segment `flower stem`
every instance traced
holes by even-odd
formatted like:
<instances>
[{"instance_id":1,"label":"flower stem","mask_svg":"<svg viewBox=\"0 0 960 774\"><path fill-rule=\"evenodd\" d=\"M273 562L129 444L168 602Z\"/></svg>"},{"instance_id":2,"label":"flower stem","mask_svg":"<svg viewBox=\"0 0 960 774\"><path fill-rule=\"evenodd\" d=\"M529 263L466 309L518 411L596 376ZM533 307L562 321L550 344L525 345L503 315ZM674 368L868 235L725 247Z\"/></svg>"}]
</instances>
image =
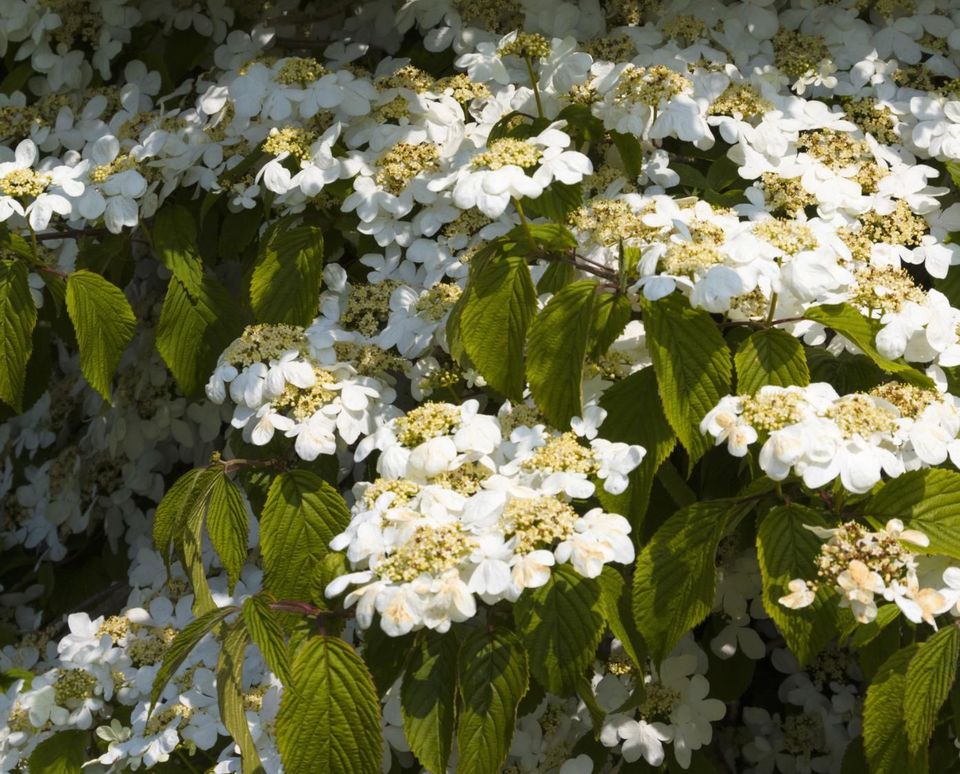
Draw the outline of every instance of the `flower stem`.
<instances>
[{"instance_id":1,"label":"flower stem","mask_svg":"<svg viewBox=\"0 0 960 774\"><path fill-rule=\"evenodd\" d=\"M531 82L539 118L544 118L545 116L538 86L538 79L534 71L532 62L529 57L524 57L524 59Z\"/></svg>"}]
</instances>

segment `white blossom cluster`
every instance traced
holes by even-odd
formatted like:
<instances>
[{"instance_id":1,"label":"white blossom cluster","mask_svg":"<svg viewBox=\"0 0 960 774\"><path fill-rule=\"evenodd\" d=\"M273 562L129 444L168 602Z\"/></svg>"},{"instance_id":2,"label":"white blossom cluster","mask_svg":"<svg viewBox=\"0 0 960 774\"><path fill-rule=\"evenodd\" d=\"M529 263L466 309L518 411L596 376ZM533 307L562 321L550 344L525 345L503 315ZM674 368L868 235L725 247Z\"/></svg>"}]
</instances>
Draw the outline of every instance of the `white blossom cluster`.
<instances>
[{"instance_id":1,"label":"white blossom cluster","mask_svg":"<svg viewBox=\"0 0 960 774\"><path fill-rule=\"evenodd\" d=\"M791 473L801 478L806 486L819 489L838 479L846 490L857 493L867 492L881 480L883 472L892 478L910 470L939 465L949 460L956 466L960 460L960 411L957 397L900 383L885 383L867 393L852 393L841 397L828 383L814 383L804 387L763 386L754 396L726 396L705 416L700 427L735 456L744 457L752 444L762 442L757 462L771 479L782 482Z\"/></svg>"},{"instance_id":2,"label":"white blossom cluster","mask_svg":"<svg viewBox=\"0 0 960 774\"><path fill-rule=\"evenodd\" d=\"M871 623L878 615L877 598L894 602L906 618L915 623L925 622L937 630L936 616L949 612L960 617L960 568L948 565L945 557L922 557L910 550L910 545L921 549L930 545L929 538L920 531L904 528L903 522L892 518L881 530L871 531L854 522L830 529L813 526L807 527L825 542L816 561L817 581L808 581L798 578L789 582L790 593L779 600L782 605L792 609L800 609L813 603L818 587L823 584L835 590L840 596L839 606L849 608L858 623Z\"/></svg>"},{"instance_id":3,"label":"white blossom cluster","mask_svg":"<svg viewBox=\"0 0 960 774\"><path fill-rule=\"evenodd\" d=\"M356 584L343 601L346 606L357 605L357 624L368 628L377 612L383 631L397 637L424 626L444 633L454 622L467 621L479 613L475 596L490 606L502 600L516 601L523 591L546 585L555 564L568 563L582 576L596 579L607 562L632 563L635 554L628 520L597 507L579 513L574 504L594 495L598 477L607 492L623 492L628 474L643 460L643 448L593 437L588 447L576 433L594 437L605 412L596 408L588 418L574 418L574 431L549 433L544 424L517 425L504 440L500 421L516 421L510 412L499 419L477 413L478 403L470 399L459 406L428 401L386 424L358 445L357 456L361 460L373 447L380 450L376 468L381 478L355 485L356 502L350 526L333 540L330 548L343 551L356 570L329 583L325 594L333 598Z\"/></svg>"}]
</instances>

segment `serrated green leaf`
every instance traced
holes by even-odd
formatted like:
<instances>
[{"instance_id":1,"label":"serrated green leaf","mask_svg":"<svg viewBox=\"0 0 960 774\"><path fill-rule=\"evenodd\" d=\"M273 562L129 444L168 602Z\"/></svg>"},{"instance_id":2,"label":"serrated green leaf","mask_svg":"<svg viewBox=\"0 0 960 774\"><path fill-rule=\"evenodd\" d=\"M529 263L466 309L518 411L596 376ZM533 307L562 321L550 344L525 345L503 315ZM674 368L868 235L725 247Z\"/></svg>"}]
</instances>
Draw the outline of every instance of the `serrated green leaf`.
<instances>
[{"instance_id":1,"label":"serrated green leaf","mask_svg":"<svg viewBox=\"0 0 960 774\"><path fill-rule=\"evenodd\" d=\"M751 509L749 505L732 503L728 501L697 502L674 513L657 531L638 558L634 574L633 607L636 622L655 662L660 663L670 652L683 635L706 618L713 606L716 584L716 553L720 540L738 519Z\"/></svg>"},{"instance_id":2,"label":"serrated green leaf","mask_svg":"<svg viewBox=\"0 0 960 774\"><path fill-rule=\"evenodd\" d=\"M700 432L701 419L730 391L732 365L729 350L712 319L705 311L691 308L686 298L679 294L673 294L656 302L642 301L647 344L653 363L665 416L689 454L690 468L712 446L707 436Z\"/></svg>"},{"instance_id":3,"label":"serrated green leaf","mask_svg":"<svg viewBox=\"0 0 960 774\"><path fill-rule=\"evenodd\" d=\"M829 382L841 396L848 393L868 391L885 380L884 372L866 355L843 352L835 356L822 347L805 347L806 358L810 369L811 382Z\"/></svg>"},{"instance_id":4,"label":"serrated green leaf","mask_svg":"<svg viewBox=\"0 0 960 774\"><path fill-rule=\"evenodd\" d=\"M363 657L372 675L379 694L383 696L392 687L403 671L408 656L413 646L416 634L409 634L398 637L392 637L384 633L378 625L374 625L364 631L363 638Z\"/></svg>"},{"instance_id":5,"label":"serrated green leaf","mask_svg":"<svg viewBox=\"0 0 960 774\"><path fill-rule=\"evenodd\" d=\"M18 261L0 261L0 399L18 413L22 408L26 368L33 348L32 335L37 319L37 311L31 298L26 265Z\"/></svg>"},{"instance_id":6,"label":"serrated green leaf","mask_svg":"<svg viewBox=\"0 0 960 774\"><path fill-rule=\"evenodd\" d=\"M939 712L949 695L956 677L958 660L960 656L960 630L951 622L922 644L910 661L906 673L903 707L909 751L914 754L927 747L933 734Z\"/></svg>"},{"instance_id":7,"label":"serrated green leaf","mask_svg":"<svg viewBox=\"0 0 960 774\"><path fill-rule=\"evenodd\" d=\"M490 631L476 630L462 645L459 656L459 691L461 699L461 710L457 728L458 774L496 774L507 757L515 728L518 704L527 691L529 679L527 656L521 643L512 632L501 628Z\"/></svg>"},{"instance_id":8,"label":"serrated green leaf","mask_svg":"<svg viewBox=\"0 0 960 774\"><path fill-rule=\"evenodd\" d=\"M236 624L229 627L222 641L218 659L216 675L218 702L221 720L240 750L242 774L262 774L263 767L246 718L242 680L244 655L248 640L248 632L241 626Z\"/></svg>"},{"instance_id":9,"label":"serrated green leaf","mask_svg":"<svg viewBox=\"0 0 960 774\"><path fill-rule=\"evenodd\" d=\"M592 360L596 360L603 356L625 328L631 317L631 305L629 300L625 295L609 293L605 293L598 296L594 309L593 328L591 335L590 350L587 356Z\"/></svg>"},{"instance_id":10,"label":"serrated green leaf","mask_svg":"<svg viewBox=\"0 0 960 774\"><path fill-rule=\"evenodd\" d=\"M232 592L247 558L248 522L248 515L239 487L222 472L215 480L211 489L206 523L211 542L228 574L228 591Z\"/></svg>"},{"instance_id":11,"label":"serrated green leaf","mask_svg":"<svg viewBox=\"0 0 960 774\"><path fill-rule=\"evenodd\" d=\"M613 131L609 134L621 158L627 176L630 181L635 181L642 173L643 149L638 139L632 135Z\"/></svg>"},{"instance_id":12,"label":"serrated green leaf","mask_svg":"<svg viewBox=\"0 0 960 774\"><path fill-rule=\"evenodd\" d=\"M755 332L738 347L735 359L737 378L737 392L742 395L754 395L762 386L769 385L784 387L792 385L805 386L810 383L810 376L803 347L800 341L785 331L772 328Z\"/></svg>"},{"instance_id":13,"label":"serrated green leaf","mask_svg":"<svg viewBox=\"0 0 960 774\"><path fill-rule=\"evenodd\" d=\"M87 748L90 741L90 733L78 730L59 731L38 744L28 758L28 771L37 774L81 774L83 765L87 759Z\"/></svg>"},{"instance_id":14,"label":"serrated green leaf","mask_svg":"<svg viewBox=\"0 0 960 774\"><path fill-rule=\"evenodd\" d=\"M805 318L819 323L838 332L851 341L882 369L905 381L920 387L931 388L935 385L932 379L908 364L891 360L880 354L876 347L875 340L880 327L879 321L867 318L849 304L832 304L810 307L804 314Z\"/></svg>"},{"instance_id":15,"label":"serrated green leaf","mask_svg":"<svg viewBox=\"0 0 960 774\"><path fill-rule=\"evenodd\" d=\"M520 256L497 256L481 262L476 271L472 271L464 296L457 306L459 332L462 345L468 357L493 389L514 400L521 400L525 385L523 370L523 349L530 321L536 311L536 295L526 260Z\"/></svg>"},{"instance_id":16,"label":"serrated green leaf","mask_svg":"<svg viewBox=\"0 0 960 774\"><path fill-rule=\"evenodd\" d=\"M68 275L66 293L67 310L74 327L79 348L81 369L88 382L106 401L110 402L111 382L124 350L132 339L136 329L136 318L123 292L102 277L89 271L80 270Z\"/></svg>"},{"instance_id":17,"label":"serrated green leaf","mask_svg":"<svg viewBox=\"0 0 960 774\"><path fill-rule=\"evenodd\" d=\"M515 623L529 656L531 673L547 691L560 694L572 691L587 665L594 659L597 646L604 631L604 620L601 614L600 585L595 579L583 577L567 564L558 564L553 570L547 583L539 588L525 590L515 604L513 610Z\"/></svg>"},{"instance_id":18,"label":"serrated green leaf","mask_svg":"<svg viewBox=\"0 0 960 774\"><path fill-rule=\"evenodd\" d=\"M796 504L772 509L761 521L757 536L757 552L763 586L762 597L764 608L784 637L787 645L802 666L823 649L837 631L837 602L834 595L822 587L811 605L803 609L791 610L778 603L778 599L789 594L788 583L795 578L814 579L816 573L815 560L823 542L804 525L827 527L822 515L815 511Z\"/></svg>"},{"instance_id":19,"label":"serrated green leaf","mask_svg":"<svg viewBox=\"0 0 960 774\"><path fill-rule=\"evenodd\" d=\"M193 297L200 292L204 272L197 242L196 225L190 212L182 206L173 204L166 204L157 212L151 230L154 249L160 259Z\"/></svg>"},{"instance_id":20,"label":"serrated green leaf","mask_svg":"<svg viewBox=\"0 0 960 774\"><path fill-rule=\"evenodd\" d=\"M290 658L284 636L283 628L268 603L263 597L254 595L247 598L242 605L243 619L252 640L260 651L268 667L286 685L291 684Z\"/></svg>"},{"instance_id":21,"label":"serrated green leaf","mask_svg":"<svg viewBox=\"0 0 960 774\"><path fill-rule=\"evenodd\" d=\"M178 633L164 653L163 660L152 684L150 702L150 711L154 707L166 685L186 659L195 646L227 616L236 611L236 608L227 607L214 609L190 622Z\"/></svg>"},{"instance_id":22,"label":"serrated green leaf","mask_svg":"<svg viewBox=\"0 0 960 774\"><path fill-rule=\"evenodd\" d=\"M153 530L154 544L166 562L170 561L172 548L184 531L191 514L198 510L202 513L205 509L212 489L221 473L219 468L205 467L194 469L181 476L166 493L155 511Z\"/></svg>"},{"instance_id":23,"label":"serrated green leaf","mask_svg":"<svg viewBox=\"0 0 960 774\"><path fill-rule=\"evenodd\" d=\"M566 262L556 261L552 261L547 267L536 286L536 291L537 295L546 293L555 294L575 279L576 275L576 268L571 264Z\"/></svg>"},{"instance_id":24,"label":"serrated green leaf","mask_svg":"<svg viewBox=\"0 0 960 774\"><path fill-rule=\"evenodd\" d=\"M859 651L870 643L877 637L891 624L899 618L901 610L896 604L879 605L876 617L873 621L865 624L857 621L848 608L841 609L838 615L838 620L841 624L841 644Z\"/></svg>"},{"instance_id":25,"label":"serrated green leaf","mask_svg":"<svg viewBox=\"0 0 960 774\"><path fill-rule=\"evenodd\" d=\"M646 660L646 647L634 620L631 601L632 597L631 589L625 581L620 572L610 565L605 565L598 580L601 592L601 607L608 627L615 637L621 641L624 650L636 669L642 669Z\"/></svg>"},{"instance_id":26,"label":"serrated green leaf","mask_svg":"<svg viewBox=\"0 0 960 774\"><path fill-rule=\"evenodd\" d=\"M630 483L626 492L614 497L598 487L598 495L607 510L622 514L630 521L635 542L638 538L647 509L654 479L658 470L676 446L676 435L665 417L659 397L656 376L653 368L645 368L613 384L601 397L600 406L609 413L600 429L600 435L610 441L637 444L647 450L641 463L630 475Z\"/></svg>"},{"instance_id":27,"label":"serrated green leaf","mask_svg":"<svg viewBox=\"0 0 960 774\"><path fill-rule=\"evenodd\" d=\"M286 323L294 325L307 325L317 314L323 269L323 239L321 231L313 226L289 227L289 222L283 220L272 226L261 243L251 279L250 292L251 304L257 320L264 323Z\"/></svg>"},{"instance_id":28,"label":"serrated green leaf","mask_svg":"<svg viewBox=\"0 0 960 774\"><path fill-rule=\"evenodd\" d=\"M453 633L441 634L426 630L419 633L408 658L401 687L401 705L404 733L411 750L425 769L431 772L445 772L452 747L456 710L456 700L458 643Z\"/></svg>"},{"instance_id":29,"label":"serrated green leaf","mask_svg":"<svg viewBox=\"0 0 960 774\"><path fill-rule=\"evenodd\" d=\"M236 302L221 284L211 277L204 277L192 295L184 284L174 276L168 285L156 331L156 343L157 349L184 394L191 396L199 394L214 368L220 354L241 332L243 325Z\"/></svg>"},{"instance_id":30,"label":"serrated green leaf","mask_svg":"<svg viewBox=\"0 0 960 774\"><path fill-rule=\"evenodd\" d=\"M582 374L593 324L598 282L591 280L581 280L569 284L552 297L545 307L531 323L527 339L527 376L532 396L547 419L557 428L567 428L571 418L582 413Z\"/></svg>"},{"instance_id":31,"label":"serrated green leaf","mask_svg":"<svg viewBox=\"0 0 960 774\"><path fill-rule=\"evenodd\" d=\"M380 705L372 679L363 661L348 644L337 638L321 636L309 639L297 653L293 665L293 687L283 693L276 723L277 743L284 769L289 774L315 774L319 772L336 772L340 774L380 774L382 743Z\"/></svg>"},{"instance_id":32,"label":"serrated green leaf","mask_svg":"<svg viewBox=\"0 0 960 774\"><path fill-rule=\"evenodd\" d=\"M874 677L867 691L864 708L863 739L867 760L871 774L926 774L926 749L912 755L908 748L907 736L904 732L904 699L906 687L908 665L918 649L917 645L913 644L896 652L886 660Z\"/></svg>"},{"instance_id":33,"label":"serrated green leaf","mask_svg":"<svg viewBox=\"0 0 960 774\"><path fill-rule=\"evenodd\" d=\"M864 506L865 513L883 523L894 518L901 519L907 527L921 531L930 539L930 545L926 548L915 548L917 552L942 554L960 561L960 473L936 468L909 472L884 484Z\"/></svg>"},{"instance_id":34,"label":"serrated green leaf","mask_svg":"<svg viewBox=\"0 0 960 774\"><path fill-rule=\"evenodd\" d=\"M562 223L568 215L583 204L583 187L581 183L566 184L556 180L547 187L538 198L525 200L523 206L530 215L545 217L557 223Z\"/></svg>"},{"instance_id":35,"label":"serrated green leaf","mask_svg":"<svg viewBox=\"0 0 960 774\"><path fill-rule=\"evenodd\" d=\"M329 542L349 524L349 510L338 491L318 476L305 470L292 470L277 477L271 485L261 518L260 533L265 573L264 588L279 598L306 600L310 597L313 572L317 562L330 551Z\"/></svg>"}]
</instances>

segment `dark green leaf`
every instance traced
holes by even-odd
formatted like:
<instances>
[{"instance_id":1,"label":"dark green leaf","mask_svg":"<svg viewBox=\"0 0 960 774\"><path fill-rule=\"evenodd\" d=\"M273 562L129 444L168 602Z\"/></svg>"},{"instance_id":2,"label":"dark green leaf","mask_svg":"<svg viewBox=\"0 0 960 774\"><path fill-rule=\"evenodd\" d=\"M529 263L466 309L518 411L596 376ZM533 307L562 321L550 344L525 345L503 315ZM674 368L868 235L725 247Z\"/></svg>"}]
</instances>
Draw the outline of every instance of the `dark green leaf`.
<instances>
[{"instance_id":1,"label":"dark green leaf","mask_svg":"<svg viewBox=\"0 0 960 774\"><path fill-rule=\"evenodd\" d=\"M221 720L240 750L241 760L241 774L262 774L263 768L248 724L244 705L243 676L244 653L248 642L248 633L243 627L236 624L228 629L221 644L216 673L219 711Z\"/></svg>"},{"instance_id":2,"label":"dark green leaf","mask_svg":"<svg viewBox=\"0 0 960 774\"><path fill-rule=\"evenodd\" d=\"M260 651L267 665L285 686L291 684L290 659L282 627L277 618L277 614L271 610L267 601L262 596L250 596L244 602L242 608L244 622L252 640Z\"/></svg>"},{"instance_id":3,"label":"dark green leaf","mask_svg":"<svg viewBox=\"0 0 960 774\"><path fill-rule=\"evenodd\" d=\"M926 749L912 755L908 748L907 736L904 732L904 702L908 665L919 647L915 644L895 652L881 667L868 688L864 707L863 738L867 761L872 774L926 774Z\"/></svg>"},{"instance_id":4,"label":"dark green leaf","mask_svg":"<svg viewBox=\"0 0 960 774\"><path fill-rule=\"evenodd\" d=\"M960 472L936 469L928 469L909 472L884 484L864 506L865 513L884 523L893 518L901 519L907 527L921 531L930 539L930 548L914 550L941 554L960 560Z\"/></svg>"},{"instance_id":5,"label":"dark green leaf","mask_svg":"<svg viewBox=\"0 0 960 774\"><path fill-rule=\"evenodd\" d=\"M207 515L207 527L212 544L228 574L228 588L231 594L247 558L248 514L241 494L236 484L227 477L225 473L221 473L215 480L211 489Z\"/></svg>"},{"instance_id":6,"label":"dark green leaf","mask_svg":"<svg viewBox=\"0 0 960 774\"><path fill-rule=\"evenodd\" d=\"M762 386L769 385L784 387L792 385L805 386L810 383L810 376L803 347L800 341L785 331L772 328L755 332L740 345L735 356L737 379L737 392L742 395L754 395Z\"/></svg>"},{"instance_id":7,"label":"dark green leaf","mask_svg":"<svg viewBox=\"0 0 960 774\"><path fill-rule=\"evenodd\" d=\"M323 238L319 229L312 226L302 226L291 228L289 222L281 220L270 229L261 243L251 281L250 292L251 304L258 321L265 323L286 323L294 325L306 325L317 315L323 268Z\"/></svg>"},{"instance_id":8,"label":"dark green leaf","mask_svg":"<svg viewBox=\"0 0 960 774\"><path fill-rule=\"evenodd\" d=\"M445 772L452 747L455 720L456 702L458 644L454 634L440 634L425 630L420 632L408 659L401 687L401 704L404 732L411 750L426 769L432 772Z\"/></svg>"},{"instance_id":9,"label":"dark green leaf","mask_svg":"<svg viewBox=\"0 0 960 774\"><path fill-rule=\"evenodd\" d=\"M90 741L90 733L78 730L60 731L39 743L29 757L28 769L31 774L82 774L82 767L87 759L87 748Z\"/></svg>"},{"instance_id":10,"label":"dark green leaf","mask_svg":"<svg viewBox=\"0 0 960 774\"><path fill-rule=\"evenodd\" d=\"M26 265L18 261L0 261L0 399L16 411L21 411L22 407L26 369L32 350L32 335L37 319L37 311L31 296Z\"/></svg>"},{"instance_id":11,"label":"dark green leaf","mask_svg":"<svg viewBox=\"0 0 960 774\"><path fill-rule=\"evenodd\" d=\"M956 677L958 660L960 656L960 630L951 622L922 644L910 661L906 673L903 704L909 751L915 754L927 747L933 734L939 712L948 697Z\"/></svg>"}]
</instances>

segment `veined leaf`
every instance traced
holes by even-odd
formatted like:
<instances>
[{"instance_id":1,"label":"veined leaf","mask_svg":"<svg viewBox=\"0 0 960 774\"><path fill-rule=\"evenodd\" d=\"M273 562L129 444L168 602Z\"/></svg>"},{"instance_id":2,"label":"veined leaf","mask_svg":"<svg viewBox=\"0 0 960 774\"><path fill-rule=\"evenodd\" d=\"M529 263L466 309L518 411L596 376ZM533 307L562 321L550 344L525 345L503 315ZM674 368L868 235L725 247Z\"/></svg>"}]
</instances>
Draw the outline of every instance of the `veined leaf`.
<instances>
[{"instance_id":1,"label":"veined leaf","mask_svg":"<svg viewBox=\"0 0 960 774\"><path fill-rule=\"evenodd\" d=\"M595 579L583 577L568 564L558 564L553 570L547 583L539 588L525 590L514 605L514 620L528 652L531 672L544 688L558 694L572 691L587 665L595 658L596 649L604 630L604 620L601 614L600 585Z\"/></svg>"},{"instance_id":2,"label":"veined leaf","mask_svg":"<svg viewBox=\"0 0 960 774\"><path fill-rule=\"evenodd\" d=\"M921 750L918 754L912 754L908 748L907 735L904 731L904 703L908 666L920 646L913 644L895 652L881 667L868 688L864 706L863 741L870 772L874 774L884 774L895 772L899 774L926 774L926 749Z\"/></svg>"},{"instance_id":3,"label":"veined leaf","mask_svg":"<svg viewBox=\"0 0 960 774\"><path fill-rule=\"evenodd\" d=\"M589 359L596 360L603 356L617 338L623 331L631 317L631 305L629 300L624 294L602 293L597 299L594 310L593 328L590 346Z\"/></svg>"},{"instance_id":4,"label":"veined leaf","mask_svg":"<svg viewBox=\"0 0 960 774\"><path fill-rule=\"evenodd\" d=\"M242 319L235 301L221 284L211 277L205 276L195 290L191 290L175 276L170 281L161 311L156 331L156 347L183 393L189 396L199 394L215 366L220 353L242 330Z\"/></svg>"},{"instance_id":5,"label":"veined leaf","mask_svg":"<svg viewBox=\"0 0 960 774\"><path fill-rule=\"evenodd\" d=\"M222 472L214 481L211 489L207 515L207 529L213 546L219 556L228 575L228 588L231 594L247 558L248 520L247 510L238 486Z\"/></svg>"},{"instance_id":6,"label":"veined leaf","mask_svg":"<svg viewBox=\"0 0 960 774\"><path fill-rule=\"evenodd\" d=\"M624 651L638 670L642 669L646 660L646 647L635 623L631 600L631 591L620 572L610 565L605 565L598 580L601 592L601 607L608 626L613 635L621 641Z\"/></svg>"},{"instance_id":7,"label":"veined leaf","mask_svg":"<svg viewBox=\"0 0 960 774\"><path fill-rule=\"evenodd\" d=\"M77 730L58 731L38 744L28 759L28 770L40 774L81 774L83 765L88 758L87 750L90 739L89 732Z\"/></svg>"},{"instance_id":8,"label":"veined leaf","mask_svg":"<svg viewBox=\"0 0 960 774\"><path fill-rule=\"evenodd\" d=\"M154 707L166 685L186 659L195 646L226 617L237 610L235 608L227 607L214 609L190 622L177 634L164 654L162 663L154 679L151 690L150 711Z\"/></svg>"},{"instance_id":9,"label":"veined leaf","mask_svg":"<svg viewBox=\"0 0 960 774\"><path fill-rule=\"evenodd\" d=\"M532 396L548 420L557 428L567 428L571 418L582 413L582 381L584 361L588 350L593 323L598 284L593 280L580 280L567 285L551 298L545 307L530 325L527 341L527 375Z\"/></svg>"},{"instance_id":10,"label":"veined leaf","mask_svg":"<svg viewBox=\"0 0 960 774\"><path fill-rule=\"evenodd\" d=\"M251 279L250 294L252 308L259 322L307 325L317 313L323 270L323 240L321 231L313 226L300 226L290 229L287 221L281 220L270 229L261 243Z\"/></svg>"},{"instance_id":11,"label":"veined leaf","mask_svg":"<svg viewBox=\"0 0 960 774\"><path fill-rule=\"evenodd\" d=\"M524 391L523 350L529 324L536 311L536 295L526 260L520 256L496 256L480 262L476 271L472 271L463 297L452 314L459 314L458 324L461 343L469 358L493 389L514 400L521 400Z\"/></svg>"},{"instance_id":12,"label":"veined leaf","mask_svg":"<svg viewBox=\"0 0 960 774\"><path fill-rule=\"evenodd\" d=\"M25 264L19 261L0 261L0 399L19 413L22 408L26 368L32 352L32 335L37 319L37 310L33 303L28 282L28 271Z\"/></svg>"},{"instance_id":13,"label":"veined leaf","mask_svg":"<svg viewBox=\"0 0 960 774\"><path fill-rule=\"evenodd\" d=\"M822 587L812 604L804 609L790 610L777 601L789 593L788 582L796 578L815 578L815 563L822 541L804 525L827 527L822 516L817 512L799 505L790 505L772 509L761 521L757 537L757 550L763 586L762 596L764 607L784 637L787 645L802 666L820 651L837 632L837 606L834 594Z\"/></svg>"},{"instance_id":14,"label":"veined leaf","mask_svg":"<svg viewBox=\"0 0 960 774\"><path fill-rule=\"evenodd\" d=\"M932 379L908 364L891 360L880 354L876 347L875 340L880 327L879 321L867 318L849 304L831 304L812 307L806 310L804 317L830 328L841 334L852 342L882 369L905 381L920 387L930 388L934 386Z\"/></svg>"},{"instance_id":15,"label":"veined leaf","mask_svg":"<svg viewBox=\"0 0 960 774\"><path fill-rule=\"evenodd\" d=\"M665 416L689 454L691 468L712 444L699 428L701 420L730 390L731 372L730 352L712 319L704 310L693 309L682 295L674 294L655 302L643 301L643 312L648 345L657 379Z\"/></svg>"},{"instance_id":16,"label":"veined leaf","mask_svg":"<svg viewBox=\"0 0 960 774\"><path fill-rule=\"evenodd\" d=\"M263 767L247 722L244 704L242 676L245 650L248 642L248 632L237 623L227 629L221 645L216 672L217 682L218 702L221 720L240 750L242 774L262 774Z\"/></svg>"},{"instance_id":17,"label":"veined leaf","mask_svg":"<svg viewBox=\"0 0 960 774\"><path fill-rule=\"evenodd\" d=\"M939 712L946 700L955 681L960 650L960 630L950 622L920 646L907 667L903 704L909 752L915 754L926 748L933 734Z\"/></svg>"},{"instance_id":18,"label":"veined leaf","mask_svg":"<svg viewBox=\"0 0 960 774\"><path fill-rule=\"evenodd\" d=\"M197 244L196 226L193 217L185 207L179 205L165 204L156 214L151 233L154 248L161 260L188 292L195 299L200 292L204 271Z\"/></svg>"},{"instance_id":19,"label":"veined leaf","mask_svg":"<svg viewBox=\"0 0 960 774\"><path fill-rule=\"evenodd\" d=\"M329 550L329 542L349 524L349 512L340 494L328 483L313 473L301 469L289 471L278 476L271 485L261 518L260 531L265 573L264 587L278 598L307 600L310 596L314 566Z\"/></svg>"},{"instance_id":20,"label":"veined leaf","mask_svg":"<svg viewBox=\"0 0 960 774\"><path fill-rule=\"evenodd\" d=\"M217 478L222 475L220 469L215 467L195 468L180 477L166 493L157 507L154 518L153 531L154 544L165 560L169 563L172 546L182 534L191 515L196 511L204 511Z\"/></svg>"},{"instance_id":21,"label":"veined leaf","mask_svg":"<svg viewBox=\"0 0 960 774\"><path fill-rule=\"evenodd\" d=\"M458 642L452 633L440 634L425 629L419 633L408 659L401 687L401 704L404 732L411 750L426 769L432 772L445 772L452 747L456 708Z\"/></svg>"},{"instance_id":22,"label":"veined leaf","mask_svg":"<svg viewBox=\"0 0 960 774\"><path fill-rule=\"evenodd\" d=\"M516 725L517 707L527 690L529 679L527 657L522 645L513 633L503 629L496 629L492 631L476 630L462 645L459 658L459 689L462 707L457 728L457 742L459 758L458 774L496 774L507 757Z\"/></svg>"},{"instance_id":23,"label":"veined leaf","mask_svg":"<svg viewBox=\"0 0 960 774\"><path fill-rule=\"evenodd\" d=\"M340 774L380 774L382 741L379 699L365 664L348 644L336 637L318 636L307 641L296 655L292 668L293 682L291 689L284 691L276 724L277 743L285 771L289 774L314 774L318 772L336 772Z\"/></svg>"},{"instance_id":24,"label":"veined leaf","mask_svg":"<svg viewBox=\"0 0 960 774\"><path fill-rule=\"evenodd\" d=\"M941 554L960 560L960 472L938 469L927 469L906 473L884 484L864 506L864 513L884 523L893 518L902 519L907 527L921 531L930 539L930 546L925 549L916 548L919 553L927 552Z\"/></svg>"},{"instance_id":25,"label":"veined leaf","mask_svg":"<svg viewBox=\"0 0 960 774\"><path fill-rule=\"evenodd\" d=\"M784 387L789 385L806 386L811 380L803 347L800 341L785 331L772 328L755 332L742 342L735 356L735 362L737 377L737 392L742 395L754 395L762 386L771 385Z\"/></svg>"},{"instance_id":26,"label":"veined leaf","mask_svg":"<svg viewBox=\"0 0 960 774\"><path fill-rule=\"evenodd\" d=\"M601 397L600 406L609 413L600 430L600 435L608 440L641 445L647 451L640 465L630 475L630 484L626 492L616 496L610 495L598 487L598 494L606 509L624 515L631 523L635 543L639 538L639 531L646 513L652 486L658 469L670 455L676 444L676 435L664 415L658 394L657 380L653 368L645 368L612 385Z\"/></svg>"},{"instance_id":27,"label":"veined leaf","mask_svg":"<svg viewBox=\"0 0 960 774\"><path fill-rule=\"evenodd\" d=\"M677 511L659 528L638 558L634 575L633 608L637 624L655 662L660 663L670 652L683 635L706 618L712 608L716 585L716 552L723 535L753 506L721 500L709 502L699 502Z\"/></svg>"},{"instance_id":28,"label":"veined leaf","mask_svg":"<svg viewBox=\"0 0 960 774\"><path fill-rule=\"evenodd\" d=\"M252 640L260 651L267 665L278 677L285 686L292 683L289 654L282 627L265 599L255 594L245 599L242 608L244 622Z\"/></svg>"},{"instance_id":29,"label":"veined leaf","mask_svg":"<svg viewBox=\"0 0 960 774\"><path fill-rule=\"evenodd\" d=\"M89 383L106 401L110 401L111 381L124 351L136 332L136 320L132 308L121 290L97 274L84 270L71 273L67 280L66 296L67 310L75 330L80 353L81 370Z\"/></svg>"}]
</instances>

